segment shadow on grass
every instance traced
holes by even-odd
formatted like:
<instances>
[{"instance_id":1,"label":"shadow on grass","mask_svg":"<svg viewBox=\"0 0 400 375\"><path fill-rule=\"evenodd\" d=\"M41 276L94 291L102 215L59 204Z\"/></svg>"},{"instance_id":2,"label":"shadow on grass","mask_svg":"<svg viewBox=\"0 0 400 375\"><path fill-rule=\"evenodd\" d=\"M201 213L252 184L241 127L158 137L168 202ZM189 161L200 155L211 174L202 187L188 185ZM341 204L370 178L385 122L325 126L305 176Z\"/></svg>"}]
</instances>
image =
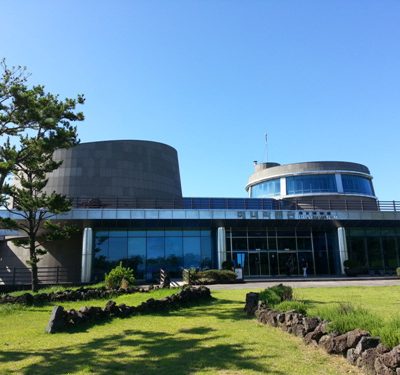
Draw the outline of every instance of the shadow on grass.
<instances>
[{"instance_id":1,"label":"shadow on grass","mask_svg":"<svg viewBox=\"0 0 400 375\"><path fill-rule=\"evenodd\" d=\"M218 319L235 321L247 319L253 319L253 317L248 318L244 311L244 302L242 305L240 302L223 299L213 299L212 301L205 303L201 305L195 306L189 309L175 310L170 312L175 316L197 317L201 316L207 317L214 317Z\"/></svg>"},{"instance_id":2,"label":"shadow on grass","mask_svg":"<svg viewBox=\"0 0 400 375\"><path fill-rule=\"evenodd\" d=\"M284 375L284 373L270 369L266 362L274 362L275 356L265 356L261 359L249 354L249 349L239 343L229 344L215 343L223 337L212 329L202 326L186 330L182 330L177 334L171 334L163 332L150 332L139 330L125 330L121 334L111 335L82 344L49 350L33 350L29 352L7 351L0 352L0 362L15 362L31 358L35 363L29 364L20 371L24 374L48 374L71 373L82 371L92 372L98 374L124 374L128 373L152 375L167 374L181 375L191 374L202 369L207 369L215 371L233 371L243 369L276 375ZM202 336L193 337L193 334Z\"/></svg>"},{"instance_id":3,"label":"shadow on grass","mask_svg":"<svg viewBox=\"0 0 400 375\"><path fill-rule=\"evenodd\" d=\"M193 303L169 310L150 313L141 313L140 316L170 316L199 317L213 317L224 320L236 321L246 319L253 319L253 317L247 317L243 309L244 305L242 306L239 302L223 299L217 299L213 298L212 300L199 303ZM92 326L104 325L110 323L115 319L119 319L116 317L111 317L96 321L89 321L79 326L70 329L67 333L78 333L87 331ZM135 315L124 318L125 317L118 317L121 319L135 319Z\"/></svg>"}]
</instances>

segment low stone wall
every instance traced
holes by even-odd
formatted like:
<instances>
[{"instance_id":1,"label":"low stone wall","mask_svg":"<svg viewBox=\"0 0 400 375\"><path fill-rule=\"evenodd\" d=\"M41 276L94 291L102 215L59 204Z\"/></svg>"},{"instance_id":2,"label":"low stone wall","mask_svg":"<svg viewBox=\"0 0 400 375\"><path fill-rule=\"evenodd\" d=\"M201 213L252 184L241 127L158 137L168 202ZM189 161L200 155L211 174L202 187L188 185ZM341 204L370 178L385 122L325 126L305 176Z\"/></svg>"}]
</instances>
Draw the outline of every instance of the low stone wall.
<instances>
[{"instance_id":1,"label":"low stone wall","mask_svg":"<svg viewBox=\"0 0 400 375\"><path fill-rule=\"evenodd\" d=\"M16 303L30 305L52 302L58 302L75 301L115 297L123 294L146 293L153 289L159 288L152 286L147 288L132 287L125 289L108 289L104 287L98 288L79 288L75 290L68 289L63 291L48 293L36 293L38 294L25 293L19 296L13 296L8 294L0 295L0 304L9 303Z\"/></svg>"},{"instance_id":2,"label":"low stone wall","mask_svg":"<svg viewBox=\"0 0 400 375\"><path fill-rule=\"evenodd\" d=\"M201 286L199 287L186 287L178 293L158 300L151 298L137 306L128 306L124 304L117 305L115 301L108 301L104 308L92 306L90 307L81 307L78 311L74 309L66 310L61 306L54 306L50 319L45 332L54 333L64 331L88 322L94 323L103 321L115 317L127 317L139 314L153 313L171 310L190 305L195 303L208 301L212 299L210 291L207 287Z\"/></svg>"},{"instance_id":3,"label":"low stone wall","mask_svg":"<svg viewBox=\"0 0 400 375\"><path fill-rule=\"evenodd\" d=\"M329 322L316 317L307 317L295 311L281 312L272 310L262 303L258 302L258 293L249 293L246 297L246 303L245 310L249 315L254 314L259 322L270 325L274 327L279 327L284 331L302 338L306 344L312 344L323 348L327 353L341 355L346 357L348 362L359 367L368 375L400 375L400 345L390 349L382 344L379 337L373 337L365 330L357 329L341 334L334 332L328 332L328 326Z\"/></svg>"}]
</instances>

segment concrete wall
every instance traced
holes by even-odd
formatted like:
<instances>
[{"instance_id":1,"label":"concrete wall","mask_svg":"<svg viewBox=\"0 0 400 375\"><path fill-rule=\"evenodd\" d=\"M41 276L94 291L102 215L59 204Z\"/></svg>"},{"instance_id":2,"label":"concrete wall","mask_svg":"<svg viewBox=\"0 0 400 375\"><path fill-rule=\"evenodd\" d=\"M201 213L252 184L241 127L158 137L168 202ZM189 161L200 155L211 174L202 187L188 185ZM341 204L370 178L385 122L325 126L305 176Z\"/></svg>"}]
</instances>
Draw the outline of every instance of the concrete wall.
<instances>
[{"instance_id":1,"label":"concrete wall","mask_svg":"<svg viewBox=\"0 0 400 375\"><path fill-rule=\"evenodd\" d=\"M63 164L49 176L49 180L46 188L47 192L55 191L70 197L89 198L109 198L170 199L182 197L178 158L176 150L170 146L157 142L130 140L120 140L116 141L107 141L83 143L66 150L58 150L55 154L55 160L63 160Z\"/></svg>"},{"instance_id":2,"label":"concrete wall","mask_svg":"<svg viewBox=\"0 0 400 375\"><path fill-rule=\"evenodd\" d=\"M48 243L43 246L48 252L41 259L38 264L38 267L61 267L65 268L66 276L69 282L79 282L80 280L82 244L82 233L76 233L71 239L64 241L56 241ZM29 250L16 246L10 241L2 241L0 244L0 284L1 282L1 274L7 266L11 272L13 268L29 268L29 266L26 262L29 258Z\"/></svg>"}]
</instances>

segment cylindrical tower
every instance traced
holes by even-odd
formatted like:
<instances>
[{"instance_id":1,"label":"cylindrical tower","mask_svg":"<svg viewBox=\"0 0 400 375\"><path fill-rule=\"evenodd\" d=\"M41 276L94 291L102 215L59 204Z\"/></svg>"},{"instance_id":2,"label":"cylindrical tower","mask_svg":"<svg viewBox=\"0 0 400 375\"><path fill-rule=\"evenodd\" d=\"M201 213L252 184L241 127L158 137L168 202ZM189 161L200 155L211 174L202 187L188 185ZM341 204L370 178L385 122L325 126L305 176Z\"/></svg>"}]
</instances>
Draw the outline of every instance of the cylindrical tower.
<instances>
[{"instance_id":1,"label":"cylindrical tower","mask_svg":"<svg viewBox=\"0 0 400 375\"><path fill-rule=\"evenodd\" d=\"M54 159L64 161L59 168L49 175L49 180L45 190L49 192L55 191L70 197L84 199L118 198L129 199L176 199L182 196L177 150L168 145L152 141L132 140L115 140L83 143L69 149L62 149L55 152Z\"/></svg>"},{"instance_id":2,"label":"cylindrical tower","mask_svg":"<svg viewBox=\"0 0 400 375\"><path fill-rule=\"evenodd\" d=\"M280 165L276 163L256 163L255 171L250 177L246 189L252 198L272 198L289 202L299 203L299 208L313 206L317 208L332 209L336 208L355 209L376 209L376 198L373 187L371 174L368 168L362 164L337 161L317 161Z\"/></svg>"}]
</instances>

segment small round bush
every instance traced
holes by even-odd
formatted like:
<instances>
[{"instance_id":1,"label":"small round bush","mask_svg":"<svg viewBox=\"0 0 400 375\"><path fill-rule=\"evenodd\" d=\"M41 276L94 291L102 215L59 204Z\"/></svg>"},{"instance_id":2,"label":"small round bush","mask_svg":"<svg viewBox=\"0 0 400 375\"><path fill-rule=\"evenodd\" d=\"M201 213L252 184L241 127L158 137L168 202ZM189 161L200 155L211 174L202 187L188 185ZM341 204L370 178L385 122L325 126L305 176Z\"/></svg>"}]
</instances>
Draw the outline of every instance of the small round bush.
<instances>
[{"instance_id":1,"label":"small round bush","mask_svg":"<svg viewBox=\"0 0 400 375\"><path fill-rule=\"evenodd\" d=\"M259 299L267 304L267 305L272 306L279 304L281 302L285 301L292 300L293 296L293 292L291 287L283 285L284 284L280 284L275 286L266 289L259 294Z\"/></svg>"},{"instance_id":2,"label":"small round bush","mask_svg":"<svg viewBox=\"0 0 400 375\"><path fill-rule=\"evenodd\" d=\"M134 273L132 269L128 267L122 267L122 261L119 265L112 269L109 273L105 275L105 284L108 289L117 289L121 287L126 288L130 286L134 285L135 281Z\"/></svg>"}]
</instances>

